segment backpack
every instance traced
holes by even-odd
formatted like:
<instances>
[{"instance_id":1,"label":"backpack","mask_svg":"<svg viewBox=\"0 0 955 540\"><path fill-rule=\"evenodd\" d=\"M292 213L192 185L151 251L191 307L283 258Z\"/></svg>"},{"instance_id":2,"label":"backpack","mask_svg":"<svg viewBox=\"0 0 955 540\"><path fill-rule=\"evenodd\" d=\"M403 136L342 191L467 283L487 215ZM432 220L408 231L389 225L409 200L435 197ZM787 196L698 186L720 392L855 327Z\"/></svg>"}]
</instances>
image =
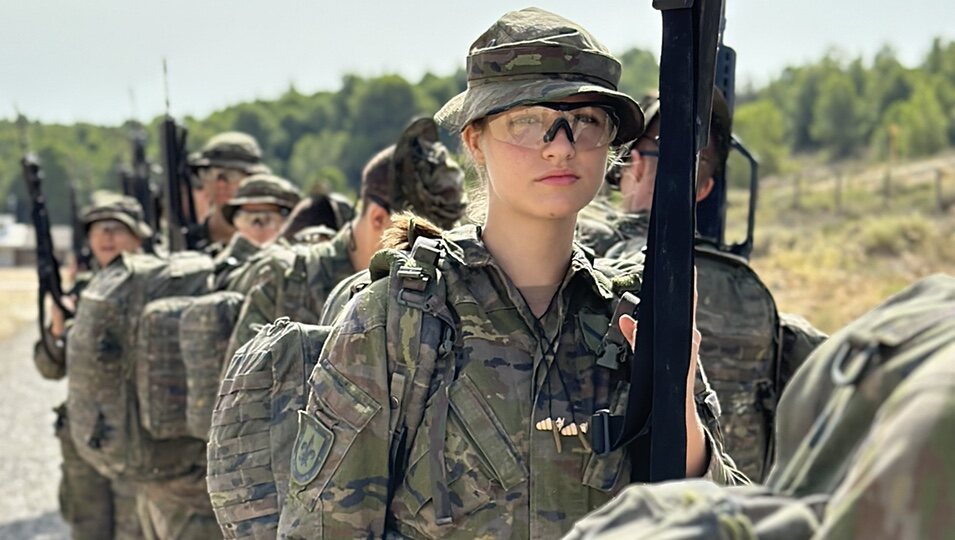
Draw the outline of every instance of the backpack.
<instances>
[{"instance_id":1,"label":"backpack","mask_svg":"<svg viewBox=\"0 0 955 540\"><path fill-rule=\"evenodd\" d=\"M255 338L239 348L223 375L208 431L207 482L212 505L225 538L242 538L275 537L280 509L287 490L293 442L297 431L298 413L305 405L307 379L332 328L292 322L286 317L262 328Z\"/></svg>"},{"instance_id":2,"label":"backpack","mask_svg":"<svg viewBox=\"0 0 955 540\"><path fill-rule=\"evenodd\" d=\"M773 296L758 276L743 259L698 245L695 252L698 281L697 325L703 337L700 354L710 384L716 392L721 406L720 422L725 449L746 476L757 481L765 476L771 456L775 407L780 391L780 376L781 346L780 319Z\"/></svg>"},{"instance_id":3,"label":"backpack","mask_svg":"<svg viewBox=\"0 0 955 540\"><path fill-rule=\"evenodd\" d=\"M152 311L143 319L144 308L154 300L175 296L201 295L209 291L212 263L209 257L198 253L186 252L172 255L167 259L141 254L125 254L97 274L82 293L74 323L67 341L68 381L68 406L71 418L71 434L80 456L107 477L135 480L155 480L173 477L188 471L204 457L202 441L178 435L182 426L173 427L167 434L157 422L165 414L163 407L179 407L182 401L171 392L154 392L144 373L151 371L161 377L171 375L156 367L165 363L172 350L160 342L147 351L157 363L147 368L140 368L139 356L144 349L139 337L169 336L168 319ZM139 395L137 388L145 385L148 391L143 397ZM174 433L169 439L161 437Z\"/></svg>"},{"instance_id":4,"label":"backpack","mask_svg":"<svg viewBox=\"0 0 955 540\"><path fill-rule=\"evenodd\" d=\"M186 393L185 421L187 435L207 440L213 409L218 393L227 344L244 299L244 294L230 291L221 291L193 299L182 313L178 336L185 373Z\"/></svg>"},{"instance_id":5,"label":"backpack","mask_svg":"<svg viewBox=\"0 0 955 540\"><path fill-rule=\"evenodd\" d=\"M776 435L777 441L776 462L766 484L778 490L798 495L805 493L832 493L854 462L853 456L860 448L880 407L894 390L940 350L955 343L955 276L935 275L917 282L834 334L816 349L788 386L780 401Z\"/></svg>"},{"instance_id":6,"label":"backpack","mask_svg":"<svg viewBox=\"0 0 955 540\"><path fill-rule=\"evenodd\" d=\"M811 538L921 538L950 537L952 520L946 503L951 497L951 472L945 460L951 453L953 370L950 363L955 353L955 277L939 275L921 280L848 325L816 349L783 394L778 407L776 463L765 486L726 487L695 479L649 485L631 485L612 501L579 521L565 539L641 538L645 537L716 538L769 538L781 540L807 540ZM912 410L900 417L900 407L926 389L947 400L942 411L940 401L925 401L918 405L934 404L936 410ZM921 415L929 424L919 427L931 436L931 440L916 439L917 448L910 447L905 420ZM928 453L936 462L926 464L920 458ZM892 444L888 451L867 445Z\"/></svg>"}]
</instances>

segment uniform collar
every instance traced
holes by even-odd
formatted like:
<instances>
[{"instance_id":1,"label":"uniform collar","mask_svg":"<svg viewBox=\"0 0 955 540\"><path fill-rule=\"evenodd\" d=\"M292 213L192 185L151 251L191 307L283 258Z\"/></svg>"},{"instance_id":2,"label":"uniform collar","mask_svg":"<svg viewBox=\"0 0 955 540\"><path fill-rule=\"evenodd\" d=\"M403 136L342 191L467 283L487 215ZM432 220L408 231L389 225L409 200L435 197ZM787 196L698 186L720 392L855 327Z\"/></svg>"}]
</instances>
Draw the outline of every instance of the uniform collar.
<instances>
[{"instance_id":1,"label":"uniform collar","mask_svg":"<svg viewBox=\"0 0 955 540\"><path fill-rule=\"evenodd\" d=\"M481 227L474 225L464 225L442 234L446 250L446 256L450 259L456 261L459 265L470 268L493 266L499 271L503 272L483 243L481 236ZM597 294L603 298L612 299L613 295L609 279L594 268L594 254L575 241L573 246L570 264L562 286L564 290L576 281L581 281L585 283Z\"/></svg>"}]
</instances>

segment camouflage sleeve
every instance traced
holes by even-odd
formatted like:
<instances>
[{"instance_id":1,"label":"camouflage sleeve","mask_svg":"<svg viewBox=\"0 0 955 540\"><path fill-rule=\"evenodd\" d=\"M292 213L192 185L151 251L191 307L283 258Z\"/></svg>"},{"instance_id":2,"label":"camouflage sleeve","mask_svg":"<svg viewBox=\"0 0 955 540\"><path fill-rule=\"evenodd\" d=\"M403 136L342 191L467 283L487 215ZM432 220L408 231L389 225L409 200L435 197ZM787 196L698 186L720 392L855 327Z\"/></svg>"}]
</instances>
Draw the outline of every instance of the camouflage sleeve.
<instances>
[{"instance_id":1,"label":"camouflage sleeve","mask_svg":"<svg viewBox=\"0 0 955 540\"><path fill-rule=\"evenodd\" d=\"M955 357L955 344L937 353L938 360L925 365L897 388L879 410L867 438L862 444L845 479L833 495L824 518L821 538L858 538L877 539L920 538L925 539L950 538L955 527L955 515L951 510L955 501L955 463L951 458L955 447L955 367L949 360Z\"/></svg>"},{"instance_id":2,"label":"camouflage sleeve","mask_svg":"<svg viewBox=\"0 0 955 540\"><path fill-rule=\"evenodd\" d=\"M359 293L343 314L308 381L310 393L305 411L299 412L299 426L292 454L289 493L280 518L279 537L292 539L381 537L384 532L389 471L390 398L386 345L386 279Z\"/></svg>"},{"instance_id":3,"label":"camouflage sleeve","mask_svg":"<svg viewBox=\"0 0 955 540\"><path fill-rule=\"evenodd\" d=\"M698 414L703 424L706 442L710 458L708 468L701 478L725 485L742 485L750 483L749 479L737 469L735 462L724 450L722 433L718 419L721 413L719 401L715 390L710 386L701 362L698 359L695 389L695 400Z\"/></svg>"},{"instance_id":4,"label":"camouflage sleeve","mask_svg":"<svg viewBox=\"0 0 955 540\"><path fill-rule=\"evenodd\" d=\"M58 380L66 376L65 340L55 338L48 327L43 330L44 336L35 343L33 357L35 365L41 376L47 379Z\"/></svg>"},{"instance_id":5,"label":"camouflage sleeve","mask_svg":"<svg viewBox=\"0 0 955 540\"><path fill-rule=\"evenodd\" d=\"M789 313L779 312L782 334L782 344L780 364L779 387L784 388L793 375L818 345L827 339L828 335L817 329L807 320L801 316Z\"/></svg>"}]
</instances>

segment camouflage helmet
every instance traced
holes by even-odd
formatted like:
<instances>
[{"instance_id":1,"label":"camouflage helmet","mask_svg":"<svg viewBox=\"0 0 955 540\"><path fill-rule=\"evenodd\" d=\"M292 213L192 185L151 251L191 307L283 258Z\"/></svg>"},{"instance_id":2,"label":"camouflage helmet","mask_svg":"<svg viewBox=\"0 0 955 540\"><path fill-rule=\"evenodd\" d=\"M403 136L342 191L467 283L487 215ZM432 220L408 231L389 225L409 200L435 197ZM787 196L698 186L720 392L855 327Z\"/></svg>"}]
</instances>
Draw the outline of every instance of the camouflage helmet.
<instances>
[{"instance_id":1,"label":"camouflage helmet","mask_svg":"<svg viewBox=\"0 0 955 540\"><path fill-rule=\"evenodd\" d=\"M218 167L236 169L250 174L263 173L269 173L270 169L262 163L262 151L256 140L250 135L239 132L225 132L214 136L204 145L200 151L189 156L189 164L191 168Z\"/></svg>"},{"instance_id":2,"label":"camouflage helmet","mask_svg":"<svg viewBox=\"0 0 955 540\"><path fill-rule=\"evenodd\" d=\"M244 205L249 204L270 204L277 205L287 213L298 203L301 197L299 189L286 179L269 174L259 173L243 179L238 188L235 197L231 199L223 206L222 213L228 223L232 225L235 213Z\"/></svg>"},{"instance_id":3,"label":"camouflage helmet","mask_svg":"<svg viewBox=\"0 0 955 540\"><path fill-rule=\"evenodd\" d=\"M83 210L81 219L86 233L88 234L90 226L95 222L109 220L114 220L123 224L136 236L143 241L152 236L152 229L144 220L144 213L141 205L135 198L104 190L99 190L93 193L91 204Z\"/></svg>"},{"instance_id":4,"label":"camouflage helmet","mask_svg":"<svg viewBox=\"0 0 955 540\"><path fill-rule=\"evenodd\" d=\"M528 8L505 14L472 44L467 59L468 86L464 92L454 97L434 115L438 123L452 131L460 131L473 121L517 106L558 100L580 94L595 94L599 100L613 107L619 123L616 137L612 143L618 145L637 138L643 130L643 114L638 104L628 95L617 90L621 72L621 64L604 46L578 24L538 8Z\"/></svg>"},{"instance_id":5,"label":"camouflage helmet","mask_svg":"<svg viewBox=\"0 0 955 540\"><path fill-rule=\"evenodd\" d=\"M371 159L362 174L362 197L370 199L392 212L409 210L436 223L446 229L452 227L462 216L466 206L463 181L464 175L460 166L454 161L446 147L439 141L437 125L432 118L422 117L413 120L400 136L396 144L387 148Z\"/></svg>"}]
</instances>

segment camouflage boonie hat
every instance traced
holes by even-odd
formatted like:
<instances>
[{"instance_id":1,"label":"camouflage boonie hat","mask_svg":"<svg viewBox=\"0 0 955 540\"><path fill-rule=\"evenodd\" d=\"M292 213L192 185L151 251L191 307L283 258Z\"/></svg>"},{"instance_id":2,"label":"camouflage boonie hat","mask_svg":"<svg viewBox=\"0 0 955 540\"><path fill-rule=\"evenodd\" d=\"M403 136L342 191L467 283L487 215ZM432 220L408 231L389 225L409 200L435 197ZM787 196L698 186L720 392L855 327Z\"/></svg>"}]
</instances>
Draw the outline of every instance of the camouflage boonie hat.
<instances>
[{"instance_id":1,"label":"camouflage boonie hat","mask_svg":"<svg viewBox=\"0 0 955 540\"><path fill-rule=\"evenodd\" d=\"M439 141L437 124L431 117L415 118L400 136L396 144L382 151L371 160L363 172L362 185L362 196L369 198L393 212L409 210L434 222L442 228L451 228L463 215L466 205L462 169L453 159L447 148Z\"/></svg>"},{"instance_id":2,"label":"camouflage boonie hat","mask_svg":"<svg viewBox=\"0 0 955 540\"><path fill-rule=\"evenodd\" d=\"M597 94L598 100L614 107L619 123L616 137L612 143L617 145L636 139L643 130L643 114L638 104L628 95L617 90L621 72L621 63L612 56L607 48L576 23L536 7L506 13L472 44L467 60L468 89L451 99L434 115L437 122L452 131L459 131L475 120L502 112L515 106L554 101L584 93Z\"/></svg>"},{"instance_id":3,"label":"camouflage boonie hat","mask_svg":"<svg viewBox=\"0 0 955 540\"><path fill-rule=\"evenodd\" d=\"M152 234L152 229L144 220L144 213L141 205L135 198L107 191L100 190L93 193L91 204L84 209L81 219L86 233L88 234L90 226L95 222L109 220L119 221L124 225L136 236L142 240L149 238Z\"/></svg>"},{"instance_id":4,"label":"camouflage boonie hat","mask_svg":"<svg viewBox=\"0 0 955 540\"><path fill-rule=\"evenodd\" d=\"M194 169L206 167L218 167L236 169L250 174L261 173L269 173L270 169L262 163L262 151L256 140L250 135L239 132L225 132L214 136L204 145L200 151L189 155L189 166Z\"/></svg>"},{"instance_id":5,"label":"camouflage boonie hat","mask_svg":"<svg viewBox=\"0 0 955 540\"><path fill-rule=\"evenodd\" d=\"M250 176L244 179L239 186L235 197L231 199L223 206L222 211L224 217L228 223L232 224L235 213L245 204L274 204L288 211L295 207L301 197L299 189L286 179L264 173Z\"/></svg>"}]
</instances>

